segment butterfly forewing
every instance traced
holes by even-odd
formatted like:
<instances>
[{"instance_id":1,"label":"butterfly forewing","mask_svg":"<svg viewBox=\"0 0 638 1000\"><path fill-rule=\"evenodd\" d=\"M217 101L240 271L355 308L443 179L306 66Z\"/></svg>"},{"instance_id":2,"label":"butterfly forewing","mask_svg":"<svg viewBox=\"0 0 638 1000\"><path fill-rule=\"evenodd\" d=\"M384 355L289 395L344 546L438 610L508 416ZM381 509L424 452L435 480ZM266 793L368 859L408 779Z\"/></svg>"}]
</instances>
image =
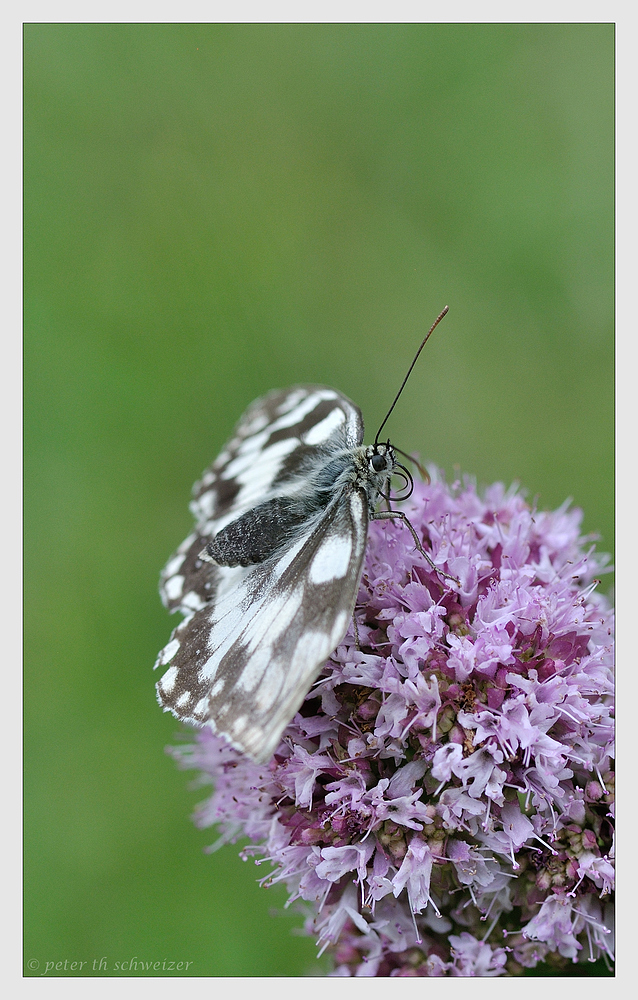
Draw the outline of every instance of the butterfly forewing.
<instances>
[{"instance_id":1,"label":"butterfly forewing","mask_svg":"<svg viewBox=\"0 0 638 1000\"><path fill-rule=\"evenodd\" d=\"M312 500L313 473L334 455L355 452L363 439L363 422L358 408L335 390L317 386L303 386L271 393L252 404L241 419L229 444L195 487L191 508L197 521L195 533L186 540L164 570L160 586L165 604L187 614L156 662L169 668L157 687L160 703L182 720L202 725L207 723L257 760L267 760L327 657L344 636L354 607L365 549L369 502L364 489L338 487L319 508ZM273 555L256 565L230 567L212 564L199 558L203 548L224 527L269 498L299 496L308 502L308 517Z\"/></svg>"},{"instance_id":2,"label":"butterfly forewing","mask_svg":"<svg viewBox=\"0 0 638 1000\"><path fill-rule=\"evenodd\" d=\"M360 410L346 397L330 388L311 385L273 391L252 403L241 418L231 439L215 461L193 488L194 498L190 506L196 521L196 530L183 542L164 568L160 580L160 593L165 607L188 614L199 609L224 591L229 580L233 586L240 574L225 567L215 567L199 558L201 551L220 529L263 500L287 492L306 477L325 453L358 446L363 441L363 423Z\"/></svg>"}]
</instances>

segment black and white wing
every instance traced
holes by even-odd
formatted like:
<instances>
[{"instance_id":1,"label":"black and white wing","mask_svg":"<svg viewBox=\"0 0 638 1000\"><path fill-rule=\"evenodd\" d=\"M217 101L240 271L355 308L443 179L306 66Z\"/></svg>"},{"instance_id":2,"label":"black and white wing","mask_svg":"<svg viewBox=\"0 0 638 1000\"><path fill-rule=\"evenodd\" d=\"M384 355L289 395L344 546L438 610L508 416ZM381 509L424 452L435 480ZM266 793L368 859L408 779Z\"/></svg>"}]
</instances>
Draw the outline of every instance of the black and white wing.
<instances>
[{"instance_id":1,"label":"black and white wing","mask_svg":"<svg viewBox=\"0 0 638 1000\"><path fill-rule=\"evenodd\" d=\"M271 393L252 404L239 422L233 438L195 488L191 507L197 526L169 562L160 579L164 604L187 615L159 657L156 665L169 667L157 686L160 703L183 721L210 726L257 760L266 761L277 746L283 730L301 704L320 667L345 634L355 602L365 550L368 518L367 496L363 488L337 489L326 505L299 524L285 545L256 565L219 566L198 558L204 547L227 525L266 501L302 494L314 471L333 455L356 449L363 440L363 423L359 409L339 392L320 386L303 386Z\"/></svg>"}]
</instances>

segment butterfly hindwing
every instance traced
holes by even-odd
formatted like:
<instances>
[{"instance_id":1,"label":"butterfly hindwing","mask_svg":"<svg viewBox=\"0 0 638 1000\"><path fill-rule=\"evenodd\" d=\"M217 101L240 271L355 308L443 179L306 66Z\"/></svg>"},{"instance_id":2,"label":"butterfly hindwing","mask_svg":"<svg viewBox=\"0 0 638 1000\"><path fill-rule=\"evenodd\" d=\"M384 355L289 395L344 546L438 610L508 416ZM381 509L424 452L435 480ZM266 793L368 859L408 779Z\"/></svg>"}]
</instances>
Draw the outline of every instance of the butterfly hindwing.
<instances>
[{"instance_id":1,"label":"butterfly hindwing","mask_svg":"<svg viewBox=\"0 0 638 1000\"><path fill-rule=\"evenodd\" d=\"M257 760L267 760L276 747L284 728L299 707L322 664L346 633L358 590L367 532L367 499L362 491L352 491L344 503L336 502L278 558L258 565L222 598L186 619L174 632L172 640L160 656L161 665L171 664L157 687L162 704L184 720L200 725L207 723Z\"/></svg>"}]
</instances>

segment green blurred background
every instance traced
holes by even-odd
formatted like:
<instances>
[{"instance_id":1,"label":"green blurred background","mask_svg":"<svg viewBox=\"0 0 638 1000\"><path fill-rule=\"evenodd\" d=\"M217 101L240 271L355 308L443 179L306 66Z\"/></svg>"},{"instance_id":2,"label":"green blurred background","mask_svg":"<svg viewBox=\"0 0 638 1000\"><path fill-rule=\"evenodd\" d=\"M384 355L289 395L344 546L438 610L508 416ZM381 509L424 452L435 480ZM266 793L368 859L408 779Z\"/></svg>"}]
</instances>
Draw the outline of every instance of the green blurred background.
<instances>
[{"instance_id":1,"label":"green blurred background","mask_svg":"<svg viewBox=\"0 0 638 1000\"><path fill-rule=\"evenodd\" d=\"M456 466L483 482L519 480L547 508L571 495L606 552L613 547L613 24L30 24L25 27L25 229L26 635L25 639L26 829L25 960L79 960L112 965L128 959L191 961L188 976L295 976L318 970L313 942L290 933L300 917L277 916L286 894L257 888L258 870L229 846L211 857L201 851L216 835L194 829L188 815L203 795L163 752L179 728L155 703L152 663L174 625L157 598L158 570L190 529L190 486L219 450L247 403L266 390L300 381L327 382L358 402L373 435L430 323L446 303L451 310L422 357L388 429L396 443L455 474Z\"/></svg>"}]
</instances>

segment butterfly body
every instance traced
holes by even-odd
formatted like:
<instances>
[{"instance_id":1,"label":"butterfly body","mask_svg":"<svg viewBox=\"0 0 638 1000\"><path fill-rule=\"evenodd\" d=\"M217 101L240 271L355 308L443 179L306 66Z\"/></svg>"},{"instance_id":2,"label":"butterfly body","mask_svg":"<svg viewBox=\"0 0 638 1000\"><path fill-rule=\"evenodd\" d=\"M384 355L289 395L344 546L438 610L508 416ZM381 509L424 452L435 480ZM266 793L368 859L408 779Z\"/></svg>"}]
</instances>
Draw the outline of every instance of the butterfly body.
<instances>
[{"instance_id":1,"label":"butterfly body","mask_svg":"<svg viewBox=\"0 0 638 1000\"><path fill-rule=\"evenodd\" d=\"M278 553L293 541L298 533L304 530L312 520L324 517L331 504L338 503L349 490L359 490L364 494L371 514L384 482L394 465L392 453L388 451L388 466L385 462L386 446L382 445L384 461L382 473L371 470L372 447L344 450L334 455L327 454L322 465L321 456L317 456L316 467L308 473L293 492L276 495L256 506L222 528L200 554L200 558L221 566L250 565L262 562Z\"/></svg>"},{"instance_id":2,"label":"butterfly body","mask_svg":"<svg viewBox=\"0 0 638 1000\"><path fill-rule=\"evenodd\" d=\"M260 761L268 760L328 656L343 639L352 616L362 570L369 520L395 466L394 451L386 444L363 446L363 421L359 409L341 393L323 386L299 386L269 394L251 405L238 423L234 437L195 487L192 508L197 530L184 541L161 575L160 590L166 607L186 614L155 663L168 668L157 686L159 704L184 722L210 726L238 748Z\"/></svg>"}]
</instances>

